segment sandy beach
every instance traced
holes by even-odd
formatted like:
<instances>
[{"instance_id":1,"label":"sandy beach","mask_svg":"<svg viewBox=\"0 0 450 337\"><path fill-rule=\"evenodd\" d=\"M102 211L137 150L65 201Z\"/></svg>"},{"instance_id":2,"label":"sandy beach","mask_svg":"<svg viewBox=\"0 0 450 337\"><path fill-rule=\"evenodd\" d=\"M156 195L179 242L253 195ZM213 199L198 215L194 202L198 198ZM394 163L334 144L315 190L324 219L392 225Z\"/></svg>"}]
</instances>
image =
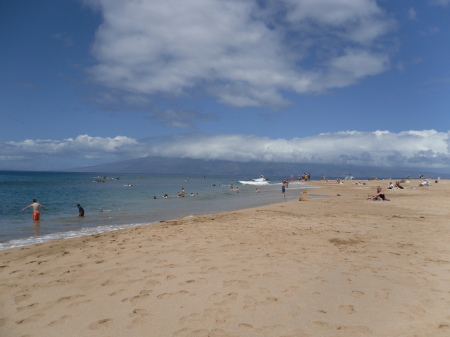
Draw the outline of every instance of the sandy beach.
<instances>
[{"instance_id":1,"label":"sandy beach","mask_svg":"<svg viewBox=\"0 0 450 337\"><path fill-rule=\"evenodd\" d=\"M364 181L365 185L356 185L356 181L346 181L342 184L322 181L309 183L321 188L308 191L323 197L283 202L280 190L280 203L247 210L161 222L156 224L90 236L55 241L0 251L0 337L57 337L190 336L212 337L247 336L305 337L314 336L431 336L450 336L450 180L440 180L428 187L418 187L420 181L415 179L401 189L387 190L388 181ZM390 201L370 201L367 196L374 194L377 185L381 185Z\"/></svg>"}]
</instances>

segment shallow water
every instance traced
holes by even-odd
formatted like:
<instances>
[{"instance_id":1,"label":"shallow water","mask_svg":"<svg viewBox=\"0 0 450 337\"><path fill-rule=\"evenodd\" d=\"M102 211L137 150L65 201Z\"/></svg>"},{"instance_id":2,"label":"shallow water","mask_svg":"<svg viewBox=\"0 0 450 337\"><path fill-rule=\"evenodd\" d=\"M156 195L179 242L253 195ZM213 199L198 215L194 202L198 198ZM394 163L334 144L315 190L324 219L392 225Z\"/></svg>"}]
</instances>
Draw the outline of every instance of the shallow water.
<instances>
[{"instance_id":1,"label":"shallow water","mask_svg":"<svg viewBox=\"0 0 450 337\"><path fill-rule=\"evenodd\" d=\"M297 199L302 190L306 188L302 183L290 183L284 200L281 195L281 178L271 179L270 185L256 186L241 185L238 180L249 180L255 177L235 176L214 176L158 175L144 174L140 176L123 174L119 175L83 173L34 172L0 172L0 250L55 239L80 236L184 217L229 211L264 205L282 201ZM33 198L37 198L39 202L49 210L42 210L40 223L34 223L31 217L31 210L20 210L31 203ZM78 202L85 210L85 217L78 217ZM180 199L177 195L185 187L185 197ZM231 189L231 185L239 188L239 193ZM161 197L166 193L170 196L167 200Z\"/></svg>"}]
</instances>

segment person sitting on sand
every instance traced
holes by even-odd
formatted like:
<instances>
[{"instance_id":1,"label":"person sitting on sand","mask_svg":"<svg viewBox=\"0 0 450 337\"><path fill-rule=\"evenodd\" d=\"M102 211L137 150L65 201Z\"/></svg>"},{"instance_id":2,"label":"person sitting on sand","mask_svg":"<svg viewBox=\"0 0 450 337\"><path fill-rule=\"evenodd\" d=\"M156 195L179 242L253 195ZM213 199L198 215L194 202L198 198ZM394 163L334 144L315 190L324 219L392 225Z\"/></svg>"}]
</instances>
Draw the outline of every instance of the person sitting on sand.
<instances>
[{"instance_id":1,"label":"person sitting on sand","mask_svg":"<svg viewBox=\"0 0 450 337\"><path fill-rule=\"evenodd\" d=\"M373 195L371 199L370 197L369 199L376 200L390 201L391 200L387 199L385 195L380 186L377 186L377 190L375 195Z\"/></svg>"},{"instance_id":2,"label":"person sitting on sand","mask_svg":"<svg viewBox=\"0 0 450 337\"><path fill-rule=\"evenodd\" d=\"M394 185L391 181L388 186L388 189L393 189L394 187Z\"/></svg>"}]
</instances>

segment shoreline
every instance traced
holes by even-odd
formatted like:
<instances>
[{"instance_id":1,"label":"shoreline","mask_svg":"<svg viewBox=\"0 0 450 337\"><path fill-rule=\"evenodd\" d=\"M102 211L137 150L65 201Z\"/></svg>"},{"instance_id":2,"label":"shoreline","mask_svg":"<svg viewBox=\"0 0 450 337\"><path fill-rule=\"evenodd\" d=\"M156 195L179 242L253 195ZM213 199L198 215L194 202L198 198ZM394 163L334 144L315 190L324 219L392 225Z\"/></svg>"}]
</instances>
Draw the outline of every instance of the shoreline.
<instances>
[{"instance_id":1,"label":"shoreline","mask_svg":"<svg viewBox=\"0 0 450 337\"><path fill-rule=\"evenodd\" d=\"M268 205L295 199L298 192L296 189L304 189L307 185L303 182L296 181L297 185L289 194L284 201L281 197L277 200L265 198L261 200L256 198L241 200L241 203L231 199L223 200L220 207L212 210L212 213L204 213L205 209L211 210L211 205L207 204L203 206L203 210L199 210L199 205L187 204L182 205L186 214L185 216L172 212L172 215L159 216L152 220L148 220L152 215L140 215L139 219L128 221L123 217L116 222L112 222L109 224L97 224L93 225L88 222L97 214L92 213L83 218L83 223L80 227L80 222L78 217L70 218L78 227L74 229L67 229L59 228L62 230L40 234L14 238L0 242L0 251L13 248L20 247L62 239L68 239L130 228L142 226L150 226L158 223L162 221L166 221L219 213L228 212ZM43 225L37 227L33 226L33 231L38 233L41 228L47 229L44 222L55 222L55 219L46 219L44 216ZM256 194L252 191L242 189L239 193L239 196L252 196ZM279 198L279 193L267 190L257 196L270 193ZM112 213L107 213L117 216L117 212L122 213L121 208ZM191 214L186 210L193 206L196 208L190 210ZM66 222L69 218L65 218L61 220ZM202 204L209 201L201 200ZM175 201L181 197L174 197ZM190 198L186 196L186 201ZM272 184L273 187L278 184Z\"/></svg>"},{"instance_id":2,"label":"shoreline","mask_svg":"<svg viewBox=\"0 0 450 337\"><path fill-rule=\"evenodd\" d=\"M366 200L380 183L384 189L389 181L365 181L367 185L355 185L358 179L338 184L333 182L311 181L306 185L321 187L320 193L328 198L312 198L306 201L282 201L267 206L160 222L154 224L75 238L58 240L0 251L0 329L5 335L38 336L159 336L448 336L450 332L449 254L450 250L448 197L450 190L450 180L441 180L429 187L414 188L420 181L415 179L402 190L384 190L391 202Z\"/></svg>"}]
</instances>

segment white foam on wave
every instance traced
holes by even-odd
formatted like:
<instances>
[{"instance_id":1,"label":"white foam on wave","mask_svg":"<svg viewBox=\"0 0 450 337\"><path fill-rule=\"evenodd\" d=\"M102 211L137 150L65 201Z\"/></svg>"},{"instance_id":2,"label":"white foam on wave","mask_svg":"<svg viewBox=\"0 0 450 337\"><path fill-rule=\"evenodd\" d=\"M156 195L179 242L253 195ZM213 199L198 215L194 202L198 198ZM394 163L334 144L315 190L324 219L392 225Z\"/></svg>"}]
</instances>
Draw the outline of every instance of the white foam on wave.
<instances>
[{"instance_id":1,"label":"white foam on wave","mask_svg":"<svg viewBox=\"0 0 450 337\"><path fill-rule=\"evenodd\" d=\"M35 236L26 238L16 239L4 242L0 242L0 250L4 250L6 249L25 246L59 239L65 239L97 234L112 231L146 225L149 223L137 223L135 224L109 225L105 225L94 227L84 228L77 230L52 233L40 236Z\"/></svg>"}]
</instances>

